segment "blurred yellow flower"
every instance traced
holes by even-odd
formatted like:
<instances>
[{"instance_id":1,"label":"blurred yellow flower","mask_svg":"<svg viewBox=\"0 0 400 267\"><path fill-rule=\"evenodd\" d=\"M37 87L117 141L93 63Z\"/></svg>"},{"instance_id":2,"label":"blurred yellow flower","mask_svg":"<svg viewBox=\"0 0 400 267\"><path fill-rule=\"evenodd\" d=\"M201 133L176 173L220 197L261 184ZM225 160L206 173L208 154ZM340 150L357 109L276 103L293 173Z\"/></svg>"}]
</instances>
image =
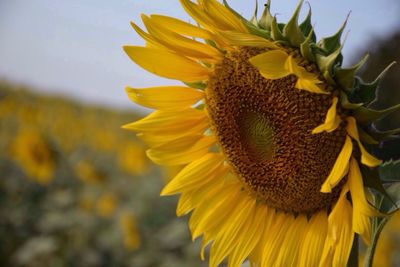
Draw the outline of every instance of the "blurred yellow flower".
<instances>
[{"instance_id":1,"label":"blurred yellow flower","mask_svg":"<svg viewBox=\"0 0 400 267\"><path fill-rule=\"evenodd\" d=\"M400 225L400 213L398 210L389 221L382 232L379 240L377 245L376 252L374 256L374 262L373 266L381 267L392 266L396 266L393 263L393 258L398 254L396 243L399 239Z\"/></svg>"},{"instance_id":2,"label":"blurred yellow flower","mask_svg":"<svg viewBox=\"0 0 400 267\"><path fill-rule=\"evenodd\" d=\"M51 149L48 143L43 137L42 135L35 131L26 130L19 133L16 137L12 146L12 154L14 159L23 169L28 177L34 181L41 184L48 184L52 180L55 167L55 161L54 154Z\"/></svg>"},{"instance_id":3,"label":"blurred yellow flower","mask_svg":"<svg viewBox=\"0 0 400 267\"><path fill-rule=\"evenodd\" d=\"M107 218L111 217L114 213L117 205L117 199L114 193L105 193L97 200L96 207L96 213L102 217Z\"/></svg>"},{"instance_id":4,"label":"blurred yellow flower","mask_svg":"<svg viewBox=\"0 0 400 267\"><path fill-rule=\"evenodd\" d=\"M82 160L76 165L75 170L79 178L84 182L90 184L94 184L101 183L105 181L106 177L103 172L102 172L94 167L93 165L88 162L84 160Z\"/></svg>"},{"instance_id":5,"label":"blurred yellow flower","mask_svg":"<svg viewBox=\"0 0 400 267\"><path fill-rule=\"evenodd\" d=\"M124 240L124 244L125 248L132 251L138 249L140 245L141 239L140 241L140 236L136 226L136 222L135 218L132 214L126 213L125 212L120 215L120 219L119 221L122 233Z\"/></svg>"},{"instance_id":6,"label":"blurred yellow flower","mask_svg":"<svg viewBox=\"0 0 400 267\"><path fill-rule=\"evenodd\" d=\"M93 197L87 196L83 196L83 197L79 199L78 204L78 208L83 211L88 212L94 211L93 210L95 206L95 199Z\"/></svg>"},{"instance_id":7,"label":"blurred yellow flower","mask_svg":"<svg viewBox=\"0 0 400 267\"><path fill-rule=\"evenodd\" d=\"M144 147L136 143L128 143L120 146L120 150L118 154L118 163L121 169L128 173L135 175L142 174L148 169L148 164L146 156Z\"/></svg>"}]
</instances>

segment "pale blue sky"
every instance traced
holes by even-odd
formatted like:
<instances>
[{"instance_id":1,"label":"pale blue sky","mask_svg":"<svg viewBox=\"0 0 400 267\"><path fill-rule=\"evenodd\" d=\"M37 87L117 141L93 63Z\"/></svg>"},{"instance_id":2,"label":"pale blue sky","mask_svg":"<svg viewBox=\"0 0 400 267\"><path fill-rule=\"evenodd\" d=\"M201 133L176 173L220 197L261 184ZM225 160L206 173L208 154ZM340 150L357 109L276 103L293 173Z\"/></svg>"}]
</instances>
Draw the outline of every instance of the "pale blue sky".
<instances>
[{"instance_id":1,"label":"pale blue sky","mask_svg":"<svg viewBox=\"0 0 400 267\"><path fill-rule=\"evenodd\" d=\"M141 13L151 14L156 13L179 17L187 21L192 21L180 6L178 0L167 0L161 1L147 0L0 0L0 78L32 85L43 91L66 94L80 100L122 107L133 107L124 93L125 85L143 87L166 84L178 84L178 82L162 79L147 73L134 65L123 52L121 46L127 44L144 44L130 27L129 21L139 22ZM329 35L335 32L342 23L348 12L352 11L347 30L350 30L344 52L349 59L358 51L368 49L369 40L384 36L400 26L399 5L394 4L399 0L336 0L309 0L313 11L313 22L318 36ZM278 14L278 20L287 21L296 5L298 0L272 0L272 12ZM231 5L247 17L251 16L254 6L254 0L230 0ZM303 9L303 15L307 10L307 5ZM265 2L260 0L260 5Z\"/></svg>"}]
</instances>

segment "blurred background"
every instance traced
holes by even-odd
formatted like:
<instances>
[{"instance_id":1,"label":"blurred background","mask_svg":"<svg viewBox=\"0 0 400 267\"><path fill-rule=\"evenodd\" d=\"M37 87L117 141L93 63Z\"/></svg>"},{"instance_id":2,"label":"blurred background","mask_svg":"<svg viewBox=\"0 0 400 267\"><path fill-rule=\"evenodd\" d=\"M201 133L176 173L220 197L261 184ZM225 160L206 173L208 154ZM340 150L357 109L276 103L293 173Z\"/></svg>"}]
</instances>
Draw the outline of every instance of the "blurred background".
<instances>
[{"instance_id":1,"label":"blurred background","mask_svg":"<svg viewBox=\"0 0 400 267\"><path fill-rule=\"evenodd\" d=\"M123 52L121 47L126 44L144 44L129 26L131 20L140 23L140 14L165 14L193 22L180 6L178 0L155 1L133 0L108 1L104 0L0 0L0 266L135 266L140 267L163 266L207 266L199 257L198 242L191 243L186 218L175 218L176 198L159 198L161 186L176 172L171 169L165 170L151 164L145 157L145 147L132 133L121 129L122 125L142 117L150 111L130 103L124 91L126 85L137 87L172 84L177 82L156 77L138 68ZM400 6L399 0L356 0L344 1L310 0L317 36L321 37L335 33L351 10L344 53L346 66L355 63L366 52L370 53L370 59L362 74L367 81L372 81L391 61L400 61ZM398 213L387 226L379 243L374 266L400 266L400 217ZM374 106L383 108L400 102L400 66L396 65L387 73L379 93L379 101ZM291 15L298 0L272 0L272 9L281 21L286 21ZM231 5L246 17L251 17L255 1L230 0ZM400 159L400 145L397 139L382 145L389 149L385 159ZM400 128L400 113L385 118L378 126L382 129ZM305 5L303 15L308 11Z\"/></svg>"}]
</instances>

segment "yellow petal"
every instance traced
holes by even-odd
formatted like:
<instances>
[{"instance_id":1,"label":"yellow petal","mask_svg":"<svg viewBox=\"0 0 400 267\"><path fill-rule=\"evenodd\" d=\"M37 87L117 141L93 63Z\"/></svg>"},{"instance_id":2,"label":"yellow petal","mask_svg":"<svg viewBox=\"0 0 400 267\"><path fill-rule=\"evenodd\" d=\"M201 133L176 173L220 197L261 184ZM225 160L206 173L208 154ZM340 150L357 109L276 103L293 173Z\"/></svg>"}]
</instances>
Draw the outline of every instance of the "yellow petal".
<instances>
[{"instance_id":1,"label":"yellow petal","mask_svg":"<svg viewBox=\"0 0 400 267\"><path fill-rule=\"evenodd\" d=\"M218 50L211 46L207 44L199 42L189 38L185 37L174 32L161 25L153 23L151 19L146 16L142 15L143 21L147 29L154 39L155 39L166 47L178 53L179 54L198 59L206 59L209 61L216 62L222 58L221 54Z\"/></svg>"},{"instance_id":2,"label":"yellow petal","mask_svg":"<svg viewBox=\"0 0 400 267\"><path fill-rule=\"evenodd\" d=\"M368 203L365 192L362 177L357 161L353 157L350 162L350 168L348 178L348 182L353 204L353 228L354 232L360 234L366 244L370 246L371 236L371 224L370 217L375 216L379 216L381 215L373 206Z\"/></svg>"},{"instance_id":3,"label":"yellow petal","mask_svg":"<svg viewBox=\"0 0 400 267\"><path fill-rule=\"evenodd\" d=\"M333 187L335 187L347 173L351 154L352 154L353 147L351 139L347 136L346 135L346 139L342 149L338 156L334 165L329 175L326 180L322 186L320 191L326 193L330 193Z\"/></svg>"},{"instance_id":4,"label":"yellow petal","mask_svg":"<svg viewBox=\"0 0 400 267\"><path fill-rule=\"evenodd\" d=\"M214 21L214 25L217 29L224 30L229 30L248 33L248 30L241 20L240 18L239 18L223 5L215 0L199 0L200 5L204 8L205 13Z\"/></svg>"},{"instance_id":5,"label":"yellow petal","mask_svg":"<svg viewBox=\"0 0 400 267\"><path fill-rule=\"evenodd\" d=\"M249 59L250 63L257 68L262 76L268 79L279 79L287 76L292 73L286 68L286 61L289 55L285 51L279 50L273 50L261 54L256 56Z\"/></svg>"},{"instance_id":6,"label":"yellow petal","mask_svg":"<svg viewBox=\"0 0 400 267\"><path fill-rule=\"evenodd\" d=\"M326 91L321 88L319 84L323 83L318 78L316 74L307 71L304 67L300 66L292 56L289 56L286 61L285 66L286 69L292 74L297 75L298 79L296 83L295 88L304 90L308 91L312 93L324 94L328 94L330 93Z\"/></svg>"},{"instance_id":7,"label":"yellow petal","mask_svg":"<svg viewBox=\"0 0 400 267\"><path fill-rule=\"evenodd\" d=\"M370 167L374 167L378 166L383 162L373 156L365 149L360 140L356 122L355 118L351 117L347 117L347 123L348 121L347 128L347 133L357 142L361 152L361 162L365 165Z\"/></svg>"},{"instance_id":8,"label":"yellow petal","mask_svg":"<svg viewBox=\"0 0 400 267\"><path fill-rule=\"evenodd\" d=\"M165 50L145 47L131 46L125 46L124 49L130 58L137 64L146 70L159 76L171 79L181 80L187 82L193 82L207 80L211 72L209 70L198 63L185 57L179 55Z\"/></svg>"},{"instance_id":9,"label":"yellow petal","mask_svg":"<svg viewBox=\"0 0 400 267\"><path fill-rule=\"evenodd\" d=\"M300 89L308 91L312 93L323 94L330 94L330 92L324 91L318 84L322 82L318 81L301 78L298 78L297 82L295 86L298 89Z\"/></svg>"},{"instance_id":10,"label":"yellow petal","mask_svg":"<svg viewBox=\"0 0 400 267\"><path fill-rule=\"evenodd\" d=\"M183 188L181 198L185 196L184 202L176 211L178 216L184 215L188 213L194 209L196 210L192 213L192 217L195 212L202 206L205 201L209 199L213 199L221 193L223 184L218 176L223 174L219 169L217 173L213 174L211 178L209 179L207 183L198 186L198 188L190 188L190 190ZM207 194L207 198L203 197Z\"/></svg>"},{"instance_id":11,"label":"yellow petal","mask_svg":"<svg viewBox=\"0 0 400 267\"><path fill-rule=\"evenodd\" d=\"M193 37L198 37L206 40L209 39L213 39L213 34L210 32L204 29L175 18L161 15L151 15L150 17L153 22L159 24L157 25L162 25L166 28L179 34L185 35Z\"/></svg>"},{"instance_id":12,"label":"yellow petal","mask_svg":"<svg viewBox=\"0 0 400 267\"><path fill-rule=\"evenodd\" d=\"M192 136L196 136L205 132L209 128L209 124L207 120L202 120L195 125L185 129L184 131L179 132L154 132L156 133L147 132L143 133L143 132L137 134L137 137L150 147L159 146L185 137Z\"/></svg>"},{"instance_id":13,"label":"yellow petal","mask_svg":"<svg viewBox=\"0 0 400 267\"><path fill-rule=\"evenodd\" d=\"M176 210L176 215L179 217L187 214L194 209L199 207L206 199L212 198L223 190L224 182L217 176L221 175L225 175L222 173L227 171L224 169L217 171L219 172L213 175L212 179L208 179L208 183L202 184L197 188L191 188L191 190L183 189Z\"/></svg>"},{"instance_id":14,"label":"yellow petal","mask_svg":"<svg viewBox=\"0 0 400 267\"><path fill-rule=\"evenodd\" d=\"M262 262L261 266L273 266L276 261L276 258L281 248L281 246L286 236L286 234L293 225L295 219L293 215L280 212L276 214L275 219L269 231L269 235L264 240L265 243L264 248L262 255Z\"/></svg>"},{"instance_id":15,"label":"yellow petal","mask_svg":"<svg viewBox=\"0 0 400 267\"><path fill-rule=\"evenodd\" d=\"M290 55L287 56L285 63L285 69L287 69L290 73L294 74L300 78L299 73L302 73L302 69L304 69L300 66L298 66L298 65L294 58Z\"/></svg>"},{"instance_id":16,"label":"yellow petal","mask_svg":"<svg viewBox=\"0 0 400 267\"><path fill-rule=\"evenodd\" d=\"M183 109L176 111L165 110L160 111L160 110L155 111L149 115L137 121L123 126L123 128L135 131L142 132L146 132L157 133L162 132L165 134L173 134L183 132L187 130L201 122L207 120L207 116L205 112L200 110L194 109L188 108L190 109Z\"/></svg>"},{"instance_id":17,"label":"yellow petal","mask_svg":"<svg viewBox=\"0 0 400 267\"><path fill-rule=\"evenodd\" d=\"M193 209L194 209L194 205L192 205L191 196L189 192L183 192L179 198L179 199L176 210L176 214L179 218L180 217L187 214Z\"/></svg>"},{"instance_id":18,"label":"yellow petal","mask_svg":"<svg viewBox=\"0 0 400 267\"><path fill-rule=\"evenodd\" d=\"M352 208L349 202L346 197L346 193L349 189L344 188L342 193L337 203L329 216L328 221L328 232L327 241L333 246L333 252L332 267L339 267L346 266L348 261L353 242L354 236L352 229Z\"/></svg>"},{"instance_id":19,"label":"yellow petal","mask_svg":"<svg viewBox=\"0 0 400 267\"><path fill-rule=\"evenodd\" d=\"M218 266L229 253L233 250L237 235L243 228L244 223L246 222L253 213L255 208L255 199L248 197L243 192L243 198L238 204L232 212L230 218L226 218L227 222L224 228L220 229L219 233L215 239L210 251L210 262L209 266L214 267Z\"/></svg>"},{"instance_id":20,"label":"yellow petal","mask_svg":"<svg viewBox=\"0 0 400 267\"><path fill-rule=\"evenodd\" d=\"M163 110L188 108L196 103L204 97L204 93L200 90L194 89L189 87L175 86L164 86L160 87L154 87L141 89L133 88L128 87L125 89L127 93L129 98L134 102L140 105L151 108Z\"/></svg>"},{"instance_id":21,"label":"yellow petal","mask_svg":"<svg viewBox=\"0 0 400 267\"><path fill-rule=\"evenodd\" d=\"M157 164L170 166L186 164L201 157L206 154L209 150L215 143L215 138L212 136L206 136L200 135L195 137L186 137L179 140L173 141L147 150L147 155L151 160Z\"/></svg>"},{"instance_id":22,"label":"yellow petal","mask_svg":"<svg viewBox=\"0 0 400 267\"><path fill-rule=\"evenodd\" d=\"M259 231L260 238L258 242L253 250L249 256L249 260L251 264L251 266L261 266L260 264L262 261L262 257L264 249L266 242L265 240L269 237L272 223L276 220L275 216L276 214L275 210L272 208L270 208L266 205L261 205L262 208L260 212L261 212L266 215L265 216L265 220L261 226L260 227L260 233Z\"/></svg>"},{"instance_id":23,"label":"yellow petal","mask_svg":"<svg viewBox=\"0 0 400 267\"><path fill-rule=\"evenodd\" d=\"M239 198L240 188L238 185L230 185L226 187L221 189L217 195L210 197L204 198L204 194L203 197L204 201L199 205L193 213L191 217L189 222L189 226L191 231L193 240L199 236L204 233L213 233L212 229L220 228L219 226L223 225L226 221L227 217L240 200ZM215 239L215 235L211 234L212 239Z\"/></svg>"},{"instance_id":24,"label":"yellow petal","mask_svg":"<svg viewBox=\"0 0 400 267\"><path fill-rule=\"evenodd\" d=\"M321 260L322 255L325 241L327 232L328 223L328 219L327 215L325 211L320 211L320 212L312 216L309 222L307 227L305 236L301 247L299 259L299 266L304 267L313 266L317 266Z\"/></svg>"},{"instance_id":25,"label":"yellow petal","mask_svg":"<svg viewBox=\"0 0 400 267\"><path fill-rule=\"evenodd\" d=\"M200 186L205 183L207 183L209 179L211 179L213 173L215 173L217 169L221 167L224 161L221 154L212 153L208 153L199 159L192 162L182 169L183 170L165 186L161 193L162 196L176 194L184 190L191 190L193 187Z\"/></svg>"},{"instance_id":26,"label":"yellow petal","mask_svg":"<svg viewBox=\"0 0 400 267\"><path fill-rule=\"evenodd\" d=\"M240 267L245 259L246 259L257 244L261 237L261 233L263 232L263 228L267 215L265 211L264 205L258 205L255 210L253 214L252 219L248 220L243 227L243 230L239 234L237 238L237 244L234 250L229 257L228 267Z\"/></svg>"},{"instance_id":27,"label":"yellow petal","mask_svg":"<svg viewBox=\"0 0 400 267\"><path fill-rule=\"evenodd\" d=\"M279 79L285 77L289 75L295 75L299 78L296 83L295 88L305 90L313 93L328 94L330 93L325 91L318 85L322 82L318 79L316 75L308 72L305 68L299 65L294 58L282 50L272 50L250 58L249 62L259 70L261 75L267 79Z\"/></svg>"},{"instance_id":28,"label":"yellow petal","mask_svg":"<svg viewBox=\"0 0 400 267\"><path fill-rule=\"evenodd\" d=\"M149 47L150 46L154 48L162 49L164 46L162 45L157 41L149 34L145 32L138 26L133 22L131 22L131 25L138 35L144 39L147 43Z\"/></svg>"},{"instance_id":29,"label":"yellow petal","mask_svg":"<svg viewBox=\"0 0 400 267\"><path fill-rule=\"evenodd\" d=\"M236 46L241 46L260 47L274 49L281 49L281 48L268 39L263 38L259 36L253 35L249 33L245 33L234 31L221 31L217 33L229 42L231 45Z\"/></svg>"},{"instance_id":30,"label":"yellow petal","mask_svg":"<svg viewBox=\"0 0 400 267\"><path fill-rule=\"evenodd\" d=\"M320 133L324 131L329 132L336 130L340 123L340 117L337 115L336 108L338 102L338 98L334 96L332 104L327 113L324 123L315 128L312 132L314 134Z\"/></svg>"},{"instance_id":31,"label":"yellow petal","mask_svg":"<svg viewBox=\"0 0 400 267\"><path fill-rule=\"evenodd\" d=\"M180 0L180 2L182 6L189 15L198 23L202 26L210 30L214 30L215 26L213 21L204 11L199 5L195 4L189 0Z\"/></svg>"},{"instance_id":32,"label":"yellow petal","mask_svg":"<svg viewBox=\"0 0 400 267\"><path fill-rule=\"evenodd\" d=\"M298 261L300 247L303 241L305 233L306 233L305 229L307 226L307 219L305 215L298 215L292 224L292 225L285 234L285 236L278 255L276 259L275 266L296 266L299 260Z\"/></svg>"}]
</instances>

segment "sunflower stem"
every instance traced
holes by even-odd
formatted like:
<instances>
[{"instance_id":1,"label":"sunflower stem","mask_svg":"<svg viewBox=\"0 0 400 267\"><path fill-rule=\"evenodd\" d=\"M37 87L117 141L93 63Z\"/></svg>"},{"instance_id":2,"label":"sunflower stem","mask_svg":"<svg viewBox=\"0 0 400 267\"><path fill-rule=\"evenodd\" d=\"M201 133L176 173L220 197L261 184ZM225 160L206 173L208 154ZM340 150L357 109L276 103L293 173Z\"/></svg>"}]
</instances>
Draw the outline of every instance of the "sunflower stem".
<instances>
[{"instance_id":1,"label":"sunflower stem","mask_svg":"<svg viewBox=\"0 0 400 267\"><path fill-rule=\"evenodd\" d=\"M359 239L357 234L355 234L355 235L349 259L347 266L350 267L356 267L358 266L359 250L359 243L358 241Z\"/></svg>"},{"instance_id":2,"label":"sunflower stem","mask_svg":"<svg viewBox=\"0 0 400 267\"><path fill-rule=\"evenodd\" d=\"M377 244L381 233L384 227L388 221L389 220L389 216L383 218L377 222L377 227L372 237L371 244L368 248L366 252L366 255L364 263L364 267L372 267L374 256L376 249Z\"/></svg>"}]
</instances>

